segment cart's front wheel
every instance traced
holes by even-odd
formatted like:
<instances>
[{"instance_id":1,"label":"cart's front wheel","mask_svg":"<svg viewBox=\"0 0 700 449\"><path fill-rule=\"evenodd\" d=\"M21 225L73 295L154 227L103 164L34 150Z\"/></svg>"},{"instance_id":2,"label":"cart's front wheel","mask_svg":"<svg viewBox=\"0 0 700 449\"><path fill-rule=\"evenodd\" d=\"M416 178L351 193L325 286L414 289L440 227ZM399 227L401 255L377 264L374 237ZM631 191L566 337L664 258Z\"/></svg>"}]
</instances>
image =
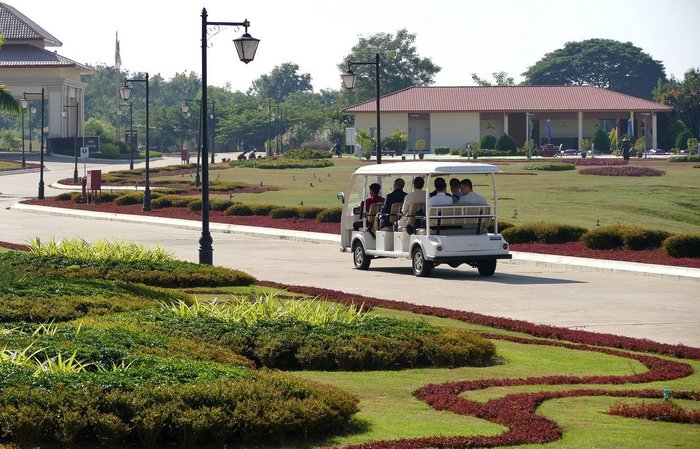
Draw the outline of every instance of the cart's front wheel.
<instances>
[{"instance_id":1,"label":"cart's front wheel","mask_svg":"<svg viewBox=\"0 0 700 449\"><path fill-rule=\"evenodd\" d=\"M481 276L492 276L495 272L497 264L497 259L491 259L491 260L480 262L477 266L478 271Z\"/></svg>"}]
</instances>

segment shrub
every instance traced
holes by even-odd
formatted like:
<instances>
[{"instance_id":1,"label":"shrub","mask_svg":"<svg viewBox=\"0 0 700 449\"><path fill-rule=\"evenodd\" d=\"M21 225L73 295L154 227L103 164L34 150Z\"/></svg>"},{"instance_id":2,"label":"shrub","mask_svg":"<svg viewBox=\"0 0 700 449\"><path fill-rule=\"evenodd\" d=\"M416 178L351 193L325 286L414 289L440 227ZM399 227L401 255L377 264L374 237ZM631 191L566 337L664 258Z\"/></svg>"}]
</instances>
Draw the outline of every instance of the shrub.
<instances>
[{"instance_id":1,"label":"shrub","mask_svg":"<svg viewBox=\"0 0 700 449\"><path fill-rule=\"evenodd\" d=\"M446 147L435 147L433 150L434 154L437 155L446 155L450 153L450 148Z\"/></svg>"},{"instance_id":2,"label":"shrub","mask_svg":"<svg viewBox=\"0 0 700 449\"><path fill-rule=\"evenodd\" d=\"M693 138L692 131L691 131L687 129L677 135L675 142L675 147L679 149L680 150L684 150L688 149L688 139Z\"/></svg>"},{"instance_id":3,"label":"shrub","mask_svg":"<svg viewBox=\"0 0 700 449\"><path fill-rule=\"evenodd\" d=\"M665 253L673 257L680 258L686 257L695 258L700 257L700 232L693 233L679 234L668 237L663 243L662 248Z\"/></svg>"},{"instance_id":4,"label":"shrub","mask_svg":"<svg viewBox=\"0 0 700 449\"><path fill-rule=\"evenodd\" d=\"M122 195L118 198L114 200L114 203L118 205L128 205L139 204L143 202L143 192L131 192Z\"/></svg>"},{"instance_id":5,"label":"shrub","mask_svg":"<svg viewBox=\"0 0 700 449\"><path fill-rule=\"evenodd\" d=\"M619 176L633 176L637 177L646 176L662 176L666 172L648 167L624 166L606 166L604 167L598 167L586 168L579 170L579 173L585 175Z\"/></svg>"},{"instance_id":6,"label":"shrub","mask_svg":"<svg viewBox=\"0 0 700 449\"><path fill-rule=\"evenodd\" d=\"M697 156L674 156L669 158L668 161L671 162L700 162L700 155L695 155Z\"/></svg>"},{"instance_id":7,"label":"shrub","mask_svg":"<svg viewBox=\"0 0 700 449\"><path fill-rule=\"evenodd\" d=\"M500 221L500 219L498 223L499 227L499 233L501 233L506 229L507 229L511 228L515 226L514 224L506 221ZM495 224L493 221L489 221L489 222L486 226L488 232L493 233L495 230Z\"/></svg>"},{"instance_id":8,"label":"shrub","mask_svg":"<svg viewBox=\"0 0 700 449\"><path fill-rule=\"evenodd\" d=\"M121 192L106 191L102 190L98 196L99 202L104 203L112 202L116 200L118 198L124 194Z\"/></svg>"},{"instance_id":9,"label":"shrub","mask_svg":"<svg viewBox=\"0 0 700 449\"><path fill-rule=\"evenodd\" d=\"M275 158L261 158L257 159L240 161L235 161L233 165L248 168L270 169L309 168L319 168L330 167L334 165L333 161L326 159L309 159L301 160L297 159ZM331 157L330 153L328 153L328 157Z\"/></svg>"},{"instance_id":10,"label":"shrub","mask_svg":"<svg viewBox=\"0 0 700 449\"><path fill-rule=\"evenodd\" d=\"M672 234L666 231L645 229L640 227L628 226L623 226L621 229L621 234L624 246L625 247L631 250L640 250L652 248L659 248L665 239L669 237Z\"/></svg>"},{"instance_id":11,"label":"shrub","mask_svg":"<svg viewBox=\"0 0 700 449\"><path fill-rule=\"evenodd\" d=\"M330 149L333 147L333 143L328 140L314 140L312 141L308 141L301 144L301 150L315 150L324 151L330 154ZM297 150L291 150L292 152Z\"/></svg>"},{"instance_id":12,"label":"shrub","mask_svg":"<svg viewBox=\"0 0 700 449\"><path fill-rule=\"evenodd\" d=\"M300 213L296 208L292 207L279 207L271 210L269 216L274 219L296 218L300 218Z\"/></svg>"},{"instance_id":13,"label":"shrub","mask_svg":"<svg viewBox=\"0 0 700 449\"><path fill-rule=\"evenodd\" d=\"M575 165L569 163L557 162L543 162L539 163L534 163L528 164L522 168L526 170L556 171L575 170Z\"/></svg>"},{"instance_id":14,"label":"shrub","mask_svg":"<svg viewBox=\"0 0 700 449\"><path fill-rule=\"evenodd\" d=\"M151 203L152 208L158 209L172 207L172 202L171 197L167 196L159 196L161 197L152 198Z\"/></svg>"},{"instance_id":15,"label":"shrub","mask_svg":"<svg viewBox=\"0 0 700 449\"><path fill-rule=\"evenodd\" d=\"M588 247L592 249L613 249L622 247L624 244L621 233L621 226L617 225L611 225L607 226L603 226L592 229L587 232L581 237L581 241Z\"/></svg>"},{"instance_id":16,"label":"shrub","mask_svg":"<svg viewBox=\"0 0 700 449\"><path fill-rule=\"evenodd\" d=\"M235 203L230 206L224 211L224 215L229 216L249 216L253 215L252 209L249 204L239 203Z\"/></svg>"},{"instance_id":17,"label":"shrub","mask_svg":"<svg viewBox=\"0 0 700 449\"><path fill-rule=\"evenodd\" d=\"M384 139L382 141L382 148L387 150L394 151L397 155L401 155L406 150L408 143L408 134L404 131L398 128Z\"/></svg>"},{"instance_id":18,"label":"shrub","mask_svg":"<svg viewBox=\"0 0 700 449\"><path fill-rule=\"evenodd\" d=\"M578 158L574 159L565 159L561 162L578 166L616 166L627 165L629 162L623 159L607 158Z\"/></svg>"},{"instance_id":19,"label":"shrub","mask_svg":"<svg viewBox=\"0 0 700 449\"><path fill-rule=\"evenodd\" d=\"M308 160L327 159L332 158L333 152L332 154L329 150L333 143L327 142L328 146L324 147L326 149L293 149L286 152L283 156L284 159L299 160Z\"/></svg>"},{"instance_id":20,"label":"shrub","mask_svg":"<svg viewBox=\"0 0 700 449\"><path fill-rule=\"evenodd\" d=\"M503 135L499 137L496 143L495 149L502 151L515 152L517 148L517 144L515 140L509 135L504 133Z\"/></svg>"},{"instance_id":21,"label":"shrub","mask_svg":"<svg viewBox=\"0 0 700 449\"><path fill-rule=\"evenodd\" d=\"M322 223L327 223L331 222L336 223L340 223L342 214L342 207L338 207L334 208L330 208L320 211L317 216L317 220Z\"/></svg>"},{"instance_id":22,"label":"shrub","mask_svg":"<svg viewBox=\"0 0 700 449\"><path fill-rule=\"evenodd\" d=\"M305 207L296 207L299 214L300 218L307 219L316 219L319 213L325 209L318 207L307 206Z\"/></svg>"},{"instance_id":23,"label":"shrub","mask_svg":"<svg viewBox=\"0 0 700 449\"><path fill-rule=\"evenodd\" d=\"M280 206L268 204L251 204L250 206L254 215L266 216L271 214L269 213L274 209L280 207Z\"/></svg>"},{"instance_id":24,"label":"shrub","mask_svg":"<svg viewBox=\"0 0 700 449\"><path fill-rule=\"evenodd\" d=\"M578 226L541 222L537 222L506 228L502 233L503 237L510 243L525 243L536 242L552 244L577 241L586 233L586 229Z\"/></svg>"},{"instance_id":25,"label":"shrub","mask_svg":"<svg viewBox=\"0 0 700 449\"><path fill-rule=\"evenodd\" d=\"M68 200L75 202L79 201L81 197L81 193L79 192L63 192L55 197L56 200L61 201L70 201Z\"/></svg>"},{"instance_id":26,"label":"shrub","mask_svg":"<svg viewBox=\"0 0 700 449\"><path fill-rule=\"evenodd\" d=\"M601 151L603 153L610 153L610 139L607 133L603 131L602 127L598 127L591 138L591 143L597 151Z\"/></svg>"},{"instance_id":27,"label":"shrub","mask_svg":"<svg viewBox=\"0 0 700 449\"><path fill-rule=\"evenodd\" d=\"M194 212L198 212L202 210L202 200L198 198L189 202L187 206L189 210Z\"/></svg>"},{"instance_id":28,"label":"shrub","mask_svg":"<svg viewBox=\"0 0 700 449\"><path fill-rule=\"evenodd\" d=\"M497 140L495 136L491 135L486 135L481 138L481 139L479 143L479 148L482 149L495 149L496 147ZM473 146L472 149L474 149Z\"/></svg>"},{"instance_id":29,"label":"shrub","mask_svg":"<svg viewBox=\"0 0 700 449\"><path fill-rule=\"evenodd\" d=\"M210 210L219 211L224 211L228 209L232 204L233 203L225 199L219 198L211 198L209 202L210 206Z\"/></svg>"}]
</instances>

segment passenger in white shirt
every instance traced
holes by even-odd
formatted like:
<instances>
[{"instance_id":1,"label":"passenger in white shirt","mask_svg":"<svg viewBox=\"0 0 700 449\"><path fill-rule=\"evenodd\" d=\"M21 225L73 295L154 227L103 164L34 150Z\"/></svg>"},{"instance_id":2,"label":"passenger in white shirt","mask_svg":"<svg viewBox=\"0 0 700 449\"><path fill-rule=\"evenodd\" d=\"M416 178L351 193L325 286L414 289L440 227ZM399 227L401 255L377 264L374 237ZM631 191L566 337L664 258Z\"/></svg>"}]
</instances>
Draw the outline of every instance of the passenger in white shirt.
<instances>
[{"instance_id":1,"label":"passenger in white shirt","mask_svg":"<svg viewBox=\"0 0 700 449\"><path fill-rule=\"evenodd\" d=\"M472 183L470 179L463 179L460 183L460 187L462 195L456 204L461 205L488 205L488 201L482 196L473 191L472 187Z\"/></svg>"},{"instance_id":2,"label":"passenger in white shirt","mask_svg":"<svg viewBox=\"0 0 700 449\"><path fill-rule=\"evenodd\" d=\"M401 212L402 216L398 223L398 228L406 228L409 226L415 226L415 216L420 210L424 215L426 193L423 189L424 185L424 178L420 177L413 178L413 191L405 196L404 199Z\"/></svg>"},{"instance_id":3,"label":"passenger in white shirt","mask_svg":"<svg viewBox=\"0 0 700 449\"><path fill-rule=\"evenodd\" d=\"M428 207L443 206L450 206L454 204L454 201L452 197L446 193L447 184L443 178L436 178L434 183L436 190L436 194L428 199Z\"/></svg>"}]
</instances>

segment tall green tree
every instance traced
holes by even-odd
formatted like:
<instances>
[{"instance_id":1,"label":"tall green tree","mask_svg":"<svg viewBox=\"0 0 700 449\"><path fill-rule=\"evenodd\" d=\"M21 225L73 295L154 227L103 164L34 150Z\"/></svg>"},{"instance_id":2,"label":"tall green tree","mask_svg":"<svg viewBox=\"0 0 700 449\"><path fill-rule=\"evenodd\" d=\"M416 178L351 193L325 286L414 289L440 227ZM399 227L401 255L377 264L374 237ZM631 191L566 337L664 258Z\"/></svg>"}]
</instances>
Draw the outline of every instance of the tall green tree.
<instances>
[{"instance_id":1,"label":"tall green tree","mask_svg":"<svg viewBox=\"0 0 700 449\"><path fill-rule=\"evenodd\" d=\"M514 86L515 84L514 78L509 76L508 72L502 71L497 72L493 72L492 75L495 81L495 84L483 78L479 77L476 73L472 73L471 76L472 80L479 86Z\"/></svg>"},{"instance_id":2,"label":"tall green tree","mask_svg":"<svg viewBox=\"0 0 700 449\"><path fill-rule=\"evenodd\" d=\"M387 33L377 33L366 38L362 37L338 66L341 72L345 72L348 68L348 62L373 62L378 52L380 59L380 93L383 95L416 85L422 86L432 84L434 80L434 76L440 71L440 67L434 64L430 58L423 58L418 55L415 45L416 34L409 33L406 29L401 29L394 35ZM357 76L355 89L347 94L350 102L359 102L374 98L376 94L375 66L369 65L355 65L351 68Z\"/></svg>"},{"instance_id":3,"label":"tall green tree","mask_svg":"<svg viewBox=\"0 0 700 449\"><path fill-rule=\"evenodd\" d=\"M265 74L254 80L248 92L250 94L265 98L270 98L279 102L283 100L289 95L296 92L308 92L313 90L311 82L311 75L307 73L299 73L299 65L290 62L286 62L279 66L274 67L270 74Z\"/></svg>"},{"instance_id":4,"label":"tall green tree","mask_svg":"<svg viewBox=\"0 0 700 449\"><path fill-rule=\"evenodd\" d=\"M666 83L659 83L654 92L654 100L661 103L673 106L674 110L670 115L671 122L674 122L676 130L680 132L684 129L690 130L694 136L699 137L700 129L700 68L693 68L686 71L683 80L677 80L673 77Z\"/></svg>"},{"instance_id":5,"label":"tall green tree","mask_svg":"<svg viewBox=\"0 0 700 449\"><path fill-rule=\"evenodd\" d=\"M641 98L650 99L658 80L666 81L665 69L662 63L629 42L624 43L608 39L589 39L578 42L569 42L562 48L547 54L522 74L526 79L526 84L537 85L591 85L612 90Z\"/></svg>"}]
</instances>

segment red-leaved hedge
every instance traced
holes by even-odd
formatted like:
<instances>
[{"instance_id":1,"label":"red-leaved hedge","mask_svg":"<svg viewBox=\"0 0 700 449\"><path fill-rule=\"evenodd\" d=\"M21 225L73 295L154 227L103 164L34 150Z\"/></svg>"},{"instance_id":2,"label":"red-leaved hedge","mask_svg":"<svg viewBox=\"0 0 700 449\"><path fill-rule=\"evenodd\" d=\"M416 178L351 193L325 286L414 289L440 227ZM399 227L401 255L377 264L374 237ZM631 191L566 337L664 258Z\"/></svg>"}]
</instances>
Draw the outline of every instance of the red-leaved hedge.
<instances>
[{"instance_id":1,"label":"red-leaved hedge","mask_svg":"<svg viewBox=\"0 0 700 449\"><path fill-rule=\"evenodd\" d=\"M637 177L646 176L662 176L666 172L648 167L622 166L606 166L604 167L598 167L586 168L579 170L579 174L590 175L615 176L633 176Z\"/></svg>"}]
</instances>

